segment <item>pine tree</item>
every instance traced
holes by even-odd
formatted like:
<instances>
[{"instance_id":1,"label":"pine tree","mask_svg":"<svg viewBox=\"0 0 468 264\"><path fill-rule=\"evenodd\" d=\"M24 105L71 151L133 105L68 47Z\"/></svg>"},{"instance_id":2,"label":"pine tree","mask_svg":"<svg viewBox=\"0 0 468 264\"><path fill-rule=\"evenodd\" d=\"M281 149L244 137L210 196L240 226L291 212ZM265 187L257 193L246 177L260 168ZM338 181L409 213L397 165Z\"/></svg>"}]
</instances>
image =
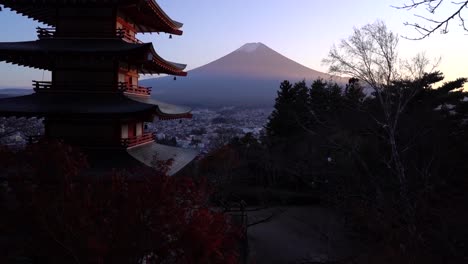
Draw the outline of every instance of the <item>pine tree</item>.
<instances>
[{"instance_id":1,"label":"pine tree","mask_svg":"<svg viewBox=\"0 0 468 264\"><path fill-rule=\"evenodd\" d=\"M266 127L267 136L271 139L275 137L286 137L291 133L290 129L293 125L295 120L291 119L291 109L293 108L295 95L292 84L286 80L281 83L279 91L277 92L277 96L272 114L270 115L269 120Z\"/></svg>"}]
</instances>

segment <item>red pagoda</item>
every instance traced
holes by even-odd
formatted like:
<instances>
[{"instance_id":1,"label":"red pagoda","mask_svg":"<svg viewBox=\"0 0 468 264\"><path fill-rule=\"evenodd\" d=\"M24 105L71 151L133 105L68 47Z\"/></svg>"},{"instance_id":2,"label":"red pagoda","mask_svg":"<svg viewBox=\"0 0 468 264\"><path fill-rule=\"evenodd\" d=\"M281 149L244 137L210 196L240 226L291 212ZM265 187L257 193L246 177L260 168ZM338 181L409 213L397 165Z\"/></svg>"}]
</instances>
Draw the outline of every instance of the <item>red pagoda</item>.
<instances>
[{"instance_id":1,"label":"red pagoda","mask_svg":"<svg viewBox=\"0 0 468 264\"><path fill-rule=\"evenodd\" d=\"M190 162L197 154L193 151L165 146L156 143L153 134L145 132L145 122L152 122L156 117L160 120L192 117L189 109L160 102L151 98L151 88L138 86L139 74L166 74L185 77L184 65L167 61L159 56L151 43L143 43L136 38L137 33L158 32L181 36L182 24L171 19L154 0L81 0L77 1L59 0L0 0L0 4L18 13L48 25L51 28L37 28L38 40L23 42L0 43L0 61L51 71L51 81L33 81L34 94L0 100L0 116L11 117L40 117L44 119L45 137L61 139L86 151L90 156L95 166L126 166L130 163L138 161L150 166L155 156L159 159L175 159L169 174L173 174Z\"/></svg>"}]
</instances>

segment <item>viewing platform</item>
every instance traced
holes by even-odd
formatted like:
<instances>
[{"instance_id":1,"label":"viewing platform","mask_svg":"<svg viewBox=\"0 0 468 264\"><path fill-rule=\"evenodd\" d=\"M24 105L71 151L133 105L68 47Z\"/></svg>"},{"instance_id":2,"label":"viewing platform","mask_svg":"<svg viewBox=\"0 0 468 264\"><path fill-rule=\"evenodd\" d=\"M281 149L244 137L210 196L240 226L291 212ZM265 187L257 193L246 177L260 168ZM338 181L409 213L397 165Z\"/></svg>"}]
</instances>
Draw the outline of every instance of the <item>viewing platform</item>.
<instances>
[{"instance_id":1,"label":"viewing platform","mask_svg":"<svg viewBox=\"0 0 468 264\"><path fill-rule=\"evenodd\" d=\"M125 82L119 82L119 88L121 88L125 94L126 93L136 95L146 96L150 96L151 94L151 87L146 87L135 85L131 85Z\"/></svg>"},{"instance_id":2,"label":"viewing platform","mask_svg":"<svg viewBox=\"0 0 468 264\"><path fill-rule=\"evenodd\" d=\"M155 133L146 133L139 136L134 136L120 139L120 148L129 148L156 141L155 140ZM106 148L116 147L115 145L109 144L109 142L105 140L90 140L87 145L84 143L82 138L66 138L65 140L69 143L75 143L80 142L80 145L85 148L87 147L100 148ZM43 135L35 135L33 136L28 136L28 144L32 144L37 142L47 137Z\"/></svg>"},{"instance_id":3,"label":"viewing platform","mask_svg":"<svg viewBox=\"0 0 468 264\"><path fill-rule=\"evenodd\" d=\"M61 85L54 84L50 81L39 81L33 80L33 88L36 93L51 92L61 92L59 93L68 92L80 92L91 93L96 92L103 93L103 88L107 88L108 92L106 93L118 93L123 92L127 94L133 95L144 96L150 96L151 92L151 87L146 87L135 85L131 85L125 82L119 82L117 85L117 89L111 89L114 87L110 85L94 85L91 87L100 88L99 91L97 91L90 89L84 90L86 89L74 89L74 87L79 88L83 85L75 84L77 85L65 84ZM70 88L66 90L60 89L54 89L54 87L58 87L62 88L65 87Z\"/></svg>"},{"instance_id":4,"label":"viewing platform","mask_svg":"<svg viewBox=\"0 0 468 264\"><path fill-rule=\"evenodd\" d=\"M73 32L73 34L66 35L62 34L58 34L55 28L45 28L37 27L36 29L37 35L40 40L44 39L65 38L97 38L101 39L105 38L116 39L120 39L125 41L131 43L143 44L144 43L133 35L128 32L127 30L123 29L118 29L114 32Z\"/></svg>"},{"instance_id":5,"label":"viewing platform","mask_svg":"<svg viewBox=\"0 0 468 264\"><path fill-rule=\"evenodd\" d=\"M128 88L124 85L119 83L116 90L114 85L105 85L95 84L90 85L88 84L72 84L68 83L60 84L54 84L50 81L39 81L33 80L33 90L37 93L120 93ZM87 86L88 89L83 89L84 86Z\"/></svg>"}]
</instances>

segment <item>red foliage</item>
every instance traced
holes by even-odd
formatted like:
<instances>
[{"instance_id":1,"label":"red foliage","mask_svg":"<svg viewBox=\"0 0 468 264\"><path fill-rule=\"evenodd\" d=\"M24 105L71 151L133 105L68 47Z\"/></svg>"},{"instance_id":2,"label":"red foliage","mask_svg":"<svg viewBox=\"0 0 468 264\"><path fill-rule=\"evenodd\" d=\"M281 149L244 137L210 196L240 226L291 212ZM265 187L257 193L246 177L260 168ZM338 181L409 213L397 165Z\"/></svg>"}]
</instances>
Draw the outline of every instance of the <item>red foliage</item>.
<instances>
[{"instance_id":1,"label":"red foliage","mask_svg":"<svg viewBox=\"0 0 468 264\"><path fill-rule=\"evenodd\" d=\"M196 183L189 178L174 178L146 169L137 170L131 173L114 171L105 175L83 177L82 168L86 168L86 162L83 156L69 147L58 142L33 145L23 152L16 154L15 161L21 159L21 163L10 165L22 172L9 177L8 181L12 188L10 196L14 195L18 205L15 209L17 213L11 215L10 228L23 231L30 239L24 250L27 256L50 263L223 263L238 263L237 242L240 233L223 213L214 211L207 206L207 188L204 182ZM140 180L130 182L129 177L137 173Z\"/></svg>"}]
</instances>

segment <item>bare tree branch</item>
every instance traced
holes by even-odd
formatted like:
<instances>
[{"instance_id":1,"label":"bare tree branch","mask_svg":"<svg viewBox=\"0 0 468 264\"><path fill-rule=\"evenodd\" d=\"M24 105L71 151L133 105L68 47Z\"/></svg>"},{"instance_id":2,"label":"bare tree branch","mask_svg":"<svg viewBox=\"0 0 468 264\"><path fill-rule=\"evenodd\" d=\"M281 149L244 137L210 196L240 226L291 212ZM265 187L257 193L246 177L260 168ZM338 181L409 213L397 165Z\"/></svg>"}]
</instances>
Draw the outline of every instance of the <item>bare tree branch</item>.
<instances>
[{"instance_id":1,"label":"bare tree branch","mask_svg":"<svg viewBox=\"0 0 468 264\"><path fill-rule=\"evenodd\" d=\"M431 26L422 25L415 23L405 22L404 25L413 27L420 35L420 37L410 38L412 37L404 37L412 40L420 40L428 37L436 31L440 30L441 34L445 34L449 32L449 25L451 21L458 18L460 22L459 26L462 27L463 30L468 32L468 29L462 14L463 9L468 7L468 1L462 1L458 2L450 1L450 4L454 6L454 11L452 12L446 17L442 19L435 19L429 18L423 15L419 15L415 14L415 16L429 23ZM424 0L416 2L412 0L410 4L404 4L400 6L391 6L397 9L410 10L415 9L421 6L426 6L426 10L433 15L438 11L444 2L449 2L446 0Z\"/></svg>"}]
</instances>

